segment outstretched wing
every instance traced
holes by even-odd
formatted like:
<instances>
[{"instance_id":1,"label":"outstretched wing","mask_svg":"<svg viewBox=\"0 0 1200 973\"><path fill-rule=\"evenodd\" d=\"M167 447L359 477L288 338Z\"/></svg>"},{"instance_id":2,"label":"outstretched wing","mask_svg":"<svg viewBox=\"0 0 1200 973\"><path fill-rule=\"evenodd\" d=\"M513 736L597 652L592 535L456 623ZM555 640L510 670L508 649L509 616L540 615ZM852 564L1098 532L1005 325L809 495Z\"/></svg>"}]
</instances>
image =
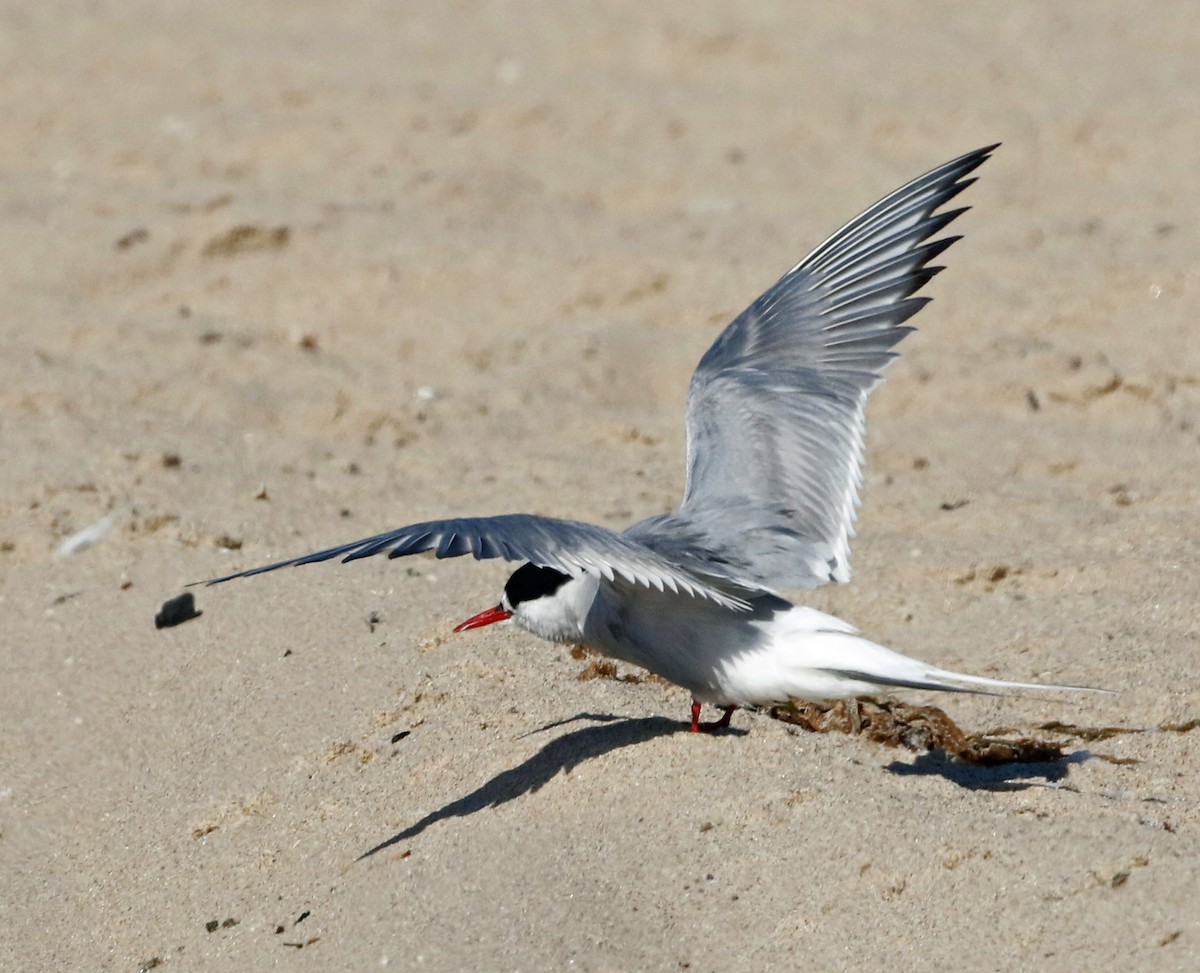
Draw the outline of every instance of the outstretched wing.
<instances>
[{"instance_id":1,"label":"outstretched wing","mask_svg":"<svg viewBox=\"0 0 1200 973\"><path fill-rule=\"evenodd\" d=\"M937 211L975 180L966 177L990 156L995 144L952 160L898 189L836 232L761 296L726 328L700 361L689 387L687 484L681 509L634 525L626 534L678 563L709 562L714 575L733 574L771 588L809 587L849 579L848 550L860 487L865 401L896 353L892 348L912 329L905 323L930 299L911 296L943 268L929 264L958 238L953 236L926 242L966 210Z\"/></svg>"},{"instance_id":2,"label":"outstretched wing","mask_svg":"<svg viewBox=\"0 0 1200 973\"><path fill-rule=\"evenodd\" d=\"M743 610L749 606L742 599L693 574L627 536L591 524L522 514L488 517L448 519L415 524L298 557L228 575L199 583L210 585L288 567L337 559L346 562L385 553L391 558L431 551L439 558L473 555L477 559L502 558L509 561L526 561L574 575L589 571L612 581L618 576L633 584L705 598L732 609Z\"/></svg>"}]
</instances>

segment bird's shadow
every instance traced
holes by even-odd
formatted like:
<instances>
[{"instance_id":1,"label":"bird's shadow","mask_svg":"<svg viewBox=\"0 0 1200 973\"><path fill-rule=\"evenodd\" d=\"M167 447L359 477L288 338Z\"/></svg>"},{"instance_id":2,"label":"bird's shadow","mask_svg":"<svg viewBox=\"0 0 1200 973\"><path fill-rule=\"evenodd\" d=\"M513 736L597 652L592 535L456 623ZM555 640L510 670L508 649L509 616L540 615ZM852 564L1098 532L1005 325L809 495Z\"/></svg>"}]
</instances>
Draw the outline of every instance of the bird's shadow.
<instances>
[{"instance_id":1,"label":"bird's shadow","mask_svg":"<svg viewBox=\"0 0 1200 973\"><path fill-rule=\"evenodd\" d=\"M450 818L467 816L487 808L501 805L529 793L536 792L561 771L569 772L583 762L621 748L646 742L655 738L687 731L689 724L660 717L628 719L579 713L576 717L547 725L534 732L540 732L580 719L605 720L605 725L587 727L569 732L552 740L524 762L499 774L472 792L436 810L362 854L359 860L370 857L400 842L414 838L435 823ZM745 735L746 731L728 727L720 735Z\"/></svg>"},{"instance_id":2,"label":"bird's shadow","mask_svg":"<svg viewBox=\"0 0 1200 973\"><path fill-rule=\"evenodd\" d=\"M954 759L941 750L931 750L923 753L911 763L895 761L883 769L897 776L939 776L965 789L1001 792L1026 790L1032 787L1059 786L1068 774L1070 765L1084 762L1092 756L1087 750L1071 753L1056 760L1028 762L1015 761L991 766L972 764Z\"/></svg>"},{"instance_id":3,"label":"bird's shadow","mask_svg":"<svg viewBox=\"0 0 1200 973\"><path fill-rule=\"evenodd\" d=\"M417 836L436 823L453 817L464 817L538 791L560 772L569 772L583 762L624 747L644 743L658 737L688 731L688 723L657 717L628 719L604 714L581 713L571 718L550 723L526 733L526 737L581 720L604 724L584 727L558 736L522 763L493 777L474 791L439 808L361 854L360 861ZM939 776L967 790L1018 791L1037 786L1056 786L1067 777L1069 766L1091 758L1085 750L1055 761L1015 762L994 766L979 766L956 761L940 750L924 752L913 763L893 762L884 769L897 776ZM747 731L732 727L722 730L719 735L745 736Z\"/></svg>"}]
</instances>

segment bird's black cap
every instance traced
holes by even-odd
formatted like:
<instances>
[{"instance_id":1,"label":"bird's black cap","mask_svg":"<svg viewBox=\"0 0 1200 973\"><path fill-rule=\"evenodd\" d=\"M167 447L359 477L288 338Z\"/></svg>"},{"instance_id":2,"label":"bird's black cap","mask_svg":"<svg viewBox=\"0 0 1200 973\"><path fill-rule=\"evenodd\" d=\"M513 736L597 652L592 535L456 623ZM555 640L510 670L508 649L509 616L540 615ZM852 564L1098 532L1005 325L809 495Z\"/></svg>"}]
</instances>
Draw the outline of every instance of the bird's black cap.
<instances>
[{"instance_id":1,"label":"bird's black cap","mask_svg":"<svg viewBox=\"0 0 1200 973\"><path fill-rule=\"evenodd\" d=\"M552 594L570 579L569 575L552 568L544 567L529 563L518 568L510 577L505 586L505 592L509 605L513 608L523 602L534 600Z\"/></svg>"}]
</instances>

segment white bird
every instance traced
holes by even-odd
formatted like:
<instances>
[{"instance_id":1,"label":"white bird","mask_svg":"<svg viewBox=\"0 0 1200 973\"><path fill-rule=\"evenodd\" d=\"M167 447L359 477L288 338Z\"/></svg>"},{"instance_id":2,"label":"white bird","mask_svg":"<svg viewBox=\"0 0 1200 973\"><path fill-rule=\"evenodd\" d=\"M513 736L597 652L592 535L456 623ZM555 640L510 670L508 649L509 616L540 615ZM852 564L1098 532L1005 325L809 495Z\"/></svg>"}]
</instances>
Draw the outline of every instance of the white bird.
<instances>
[{"instance_id":1,"label":"white bird","mask_svg":"<svg viewBox=\"0 0 1200 973\"><path fill-rule=\"evenodd\" d=\"M929 264L959 237L930 240L967 208L938 211L975 180L966 177L989 157L995 145L956 158L901 187L848 223L797 264L729 324L702 358L690 383L687 407L687 481L680 509L644 520L619 533L592 524L523 514L429 521L209 581L209 585L290 566L341 558L345 562L384 553L392 558L432 550L438 558L465 555L527 562L510 575L499 603L458 625L456 633L509 620L547 641L585 645L648 670L692 692L692 731L726 726L738 705L835 699L900 689L982 692L1011 689L1079 689L1000 680L948 671L876 645L837 617L789 602L777 592L850 580L848 552L861 482L865 403L910 327L905 323L930 300L911 296L943 268ZM724 708L720 721L700 723L702 703Z\"/></svg>"}]
</instances>

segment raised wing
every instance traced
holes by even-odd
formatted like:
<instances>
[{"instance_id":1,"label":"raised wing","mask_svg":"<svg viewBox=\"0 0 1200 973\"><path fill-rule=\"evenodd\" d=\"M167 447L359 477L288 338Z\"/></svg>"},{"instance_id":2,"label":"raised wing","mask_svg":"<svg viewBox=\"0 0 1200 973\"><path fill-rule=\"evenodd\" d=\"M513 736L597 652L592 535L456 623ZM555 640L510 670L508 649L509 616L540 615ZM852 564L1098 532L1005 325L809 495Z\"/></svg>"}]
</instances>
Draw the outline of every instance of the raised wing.
<instances>
[{"instance_id":1,"label":"raised wing","mask_svg":"<svg viewBox=\"0 0 1200 973\"><path fill-rule=\"evenodd\" d=\"M385 553L391 558L432 551L438 559L471 554L477 559L502 558L509 561L527 561L574 575L589 571L611 581L619 577L630 583L660 590L664 589L710 600L737 611L749 607L742 599L693 574L627 536L591 524L522 514L488 517L450 519L419 523L298 557L220 577L200 583L210 585L288 567L337 559L346 562Z\"/></svg>"},{"instance_id":2,"label":"raised wing","mask_svg":"<svg viewBox=\"0 0 1200 973\"><path fill-rule=\"evenodd\" d=\"M975 180L965 177L990 157L995 145L959 157L904 185L844 226L780 279L725 329L701 360L689 386L687 484L681 509L634 525L627 535L680 563L711 561L713 575L732 574L771 588L809 587L849 579L848 550L860 487L865 400L896 353L892 348L913 329L905 324L930 299L911 296L943 268L928 264L959 238L954 236L926 242L966 210L937 211Z\"/></svg>"}]
</instances>

